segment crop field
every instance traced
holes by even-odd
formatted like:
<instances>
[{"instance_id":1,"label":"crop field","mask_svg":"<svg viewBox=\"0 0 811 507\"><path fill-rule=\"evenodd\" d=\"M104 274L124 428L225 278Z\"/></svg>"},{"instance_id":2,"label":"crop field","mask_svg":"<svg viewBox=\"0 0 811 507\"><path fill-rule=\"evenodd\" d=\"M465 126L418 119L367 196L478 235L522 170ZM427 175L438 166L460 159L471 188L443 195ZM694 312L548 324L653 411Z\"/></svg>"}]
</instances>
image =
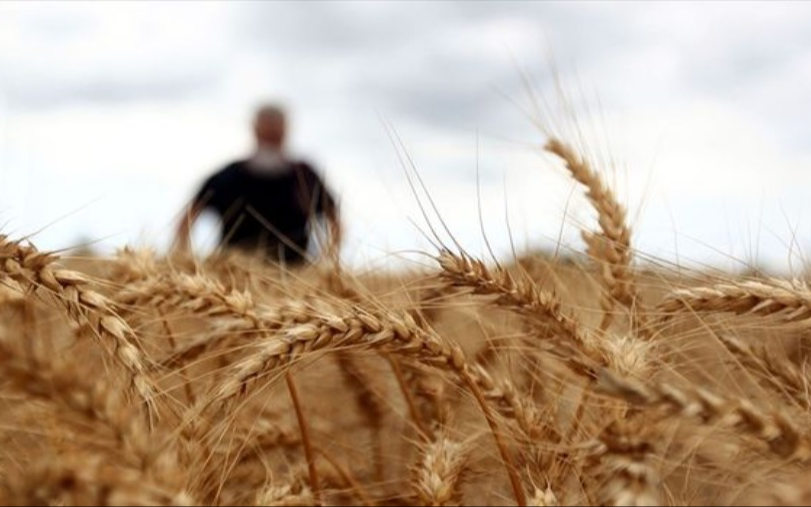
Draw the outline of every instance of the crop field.
<instances>
[{"instance_id":1,"label":"crop field","mask_svg":"<svg viewBox=\"0 0 811 507\"><path fill-rule=\"evenodd\" d=\"M638 259L626 212L598 167L570 143L553 137L544 148L567 170L594 211L594 225L583 230L585 251L563 257L526 252L507 259L477 258L448 242L430 253L426 269L403 272L354 272L328 259L294 271L234 253L202 259L125 248L115 256L75 258L40 251L26 240L0 236L0 504L17 505L731 505L811 503L811 400L807 342L811 320L811 292L805 282L748 274L699 271Z\"/></svg>"}]
</instances>

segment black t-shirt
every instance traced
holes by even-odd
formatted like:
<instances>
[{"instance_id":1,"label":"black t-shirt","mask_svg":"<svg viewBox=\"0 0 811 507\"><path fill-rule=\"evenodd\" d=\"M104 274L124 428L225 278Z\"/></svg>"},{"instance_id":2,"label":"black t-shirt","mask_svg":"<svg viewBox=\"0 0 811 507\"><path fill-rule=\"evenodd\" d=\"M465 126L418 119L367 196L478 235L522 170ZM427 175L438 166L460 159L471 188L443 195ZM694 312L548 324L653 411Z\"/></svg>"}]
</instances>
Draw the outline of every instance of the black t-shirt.
<instances>
[{"instance_id":1,"label":"black t-shirt","mask_svg":"<svg viewBox=\"0 0 811 507\"><path fill-rule=\"evenodd\" d=\"M260 249L269 256L295 262L301 261L309 243L309 223L311 218L334 208L335 203L320 178L308 164L301 162L291 162L287 171L270 174L251 171L247 161L239 161L229 165L207 179L193 200L198 205L215 210L222 219L221 244L252 250Z\"/></svg>"}]
</instances>

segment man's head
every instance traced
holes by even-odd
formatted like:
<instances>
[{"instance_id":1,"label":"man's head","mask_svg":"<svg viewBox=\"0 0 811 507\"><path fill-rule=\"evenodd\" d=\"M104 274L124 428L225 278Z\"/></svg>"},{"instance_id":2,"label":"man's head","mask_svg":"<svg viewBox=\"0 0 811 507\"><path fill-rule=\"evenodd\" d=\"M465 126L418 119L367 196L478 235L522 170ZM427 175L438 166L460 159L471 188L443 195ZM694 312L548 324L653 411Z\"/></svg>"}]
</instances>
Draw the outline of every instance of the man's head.
<instances>
[{"instance_id":1,"label":"man's head","mask_svg":"<svg viewBox=\"0 0 811 507\"><path fill-rule=\"evenodd\" d=\"M282 108L276 105L263 105L257 110L254 120L254 131L256 139L258 145L272 147L280 150L284 145L286 130L286 121L285 114Z\"/></svg>"}]
</instances>

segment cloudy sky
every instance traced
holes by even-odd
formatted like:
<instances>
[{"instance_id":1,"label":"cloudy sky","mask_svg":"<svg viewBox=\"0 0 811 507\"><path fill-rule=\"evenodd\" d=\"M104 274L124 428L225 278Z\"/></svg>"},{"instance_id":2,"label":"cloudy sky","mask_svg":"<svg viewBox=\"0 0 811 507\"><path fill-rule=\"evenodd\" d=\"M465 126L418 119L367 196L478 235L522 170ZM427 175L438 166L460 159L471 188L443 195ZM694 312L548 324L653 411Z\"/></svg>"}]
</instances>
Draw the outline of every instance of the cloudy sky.
<instances>
[{"instance_id":1,"label":"cloudy sky","mask_svg":"<svg viewBox=\"0 0 811 507\"><path fill-rule=\"evenodd\" d=\"M0 231L17 236L37 233L32 240L42 248L57 249L92 240L107 250L130 243L166 247L180 209L208 173L251 150L248 122L253 108L265 99L284 101L292 114L291 150L315 164L342 199L349 235L344 258L354 264L399 262L410 251L431 249L420 233L427 230L400 156L408 154L454 237L476 254L484 251L483 228L497 253L508 254L512 238L518 248L552 248L560 236L567 247L581 249L577 228L595 223L592 212L557 163L539 151L544 138L536 123L560 125L564 135L581 127L590 150L629 207L639 249L656 259L733 267L753 262L796 271L811 243L811 6L801 3L418 2L219 2L37 3L0 2ZM211 244L212 226L204 222L195 234L201 250ZM527 85L549 105L543 112L534 108ZM566 109L556 81L575 106Z\"/></svg>"}]
</instances>

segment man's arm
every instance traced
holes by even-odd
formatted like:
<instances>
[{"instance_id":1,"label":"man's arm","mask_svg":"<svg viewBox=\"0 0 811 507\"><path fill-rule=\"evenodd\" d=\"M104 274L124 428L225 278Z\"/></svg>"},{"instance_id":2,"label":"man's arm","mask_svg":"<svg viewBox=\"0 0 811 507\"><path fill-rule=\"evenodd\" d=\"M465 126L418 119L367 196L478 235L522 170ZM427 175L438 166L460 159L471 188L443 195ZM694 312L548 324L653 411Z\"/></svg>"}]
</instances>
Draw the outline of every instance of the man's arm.
<instances>
[{"instance_id":1,"label":"man's arm","mask_svg":"<svg viewBox=\"0 0 811 507\"><path fill-rule=\"evenodd\" d=\"M191 231L195 223L205 209L212 208L219 211L219 204L222 200L217 197L222 193L217 191L222 187L221 183L222 175L227 169L227 168L209 177L202 185L183 211L177 226L172 250L176 252L187 253L191 250Z\"/></svg>"},{"instance_id":2,"label":"man's arm","mask_svg":"<svg viewBox=\"0 0 811 507\"><path fill-rule=\"evenodd\" d=\"M174 243L172 247L173 252L188 253L191 248L191 230L196 220L198 219L204 208L197 200L189 204L183 212L179 223L176 232Z\"/></svg>"},{"instance_id":3,"label":"man's arm","mask_svg":"<svg viewBox=\"0 0 811 507\"><path fill-rule=\"evenodd\" d=\"M298 167L301 171L302 180L304 191L303 196L304 200L303 205L315 216L326 218L327 228L324 249L321 254L338 261L343 239L343 229L340 218L339 208L335 199L321 178L309 164L301 163Z\"/></svg>"},{"instance_id":4,"label":"man's arm","mask_svg":"<svg viewBox=\"0 0 811 507\"><path fill-rule=\"evenodd\" d=\"M343 239L343 231L337 206L333 203L329 206L325 208L325 213L328 223L330 236L327 246L327 254L329 257L337 260L339 257Z\"/></svg>"}]
</instances>

